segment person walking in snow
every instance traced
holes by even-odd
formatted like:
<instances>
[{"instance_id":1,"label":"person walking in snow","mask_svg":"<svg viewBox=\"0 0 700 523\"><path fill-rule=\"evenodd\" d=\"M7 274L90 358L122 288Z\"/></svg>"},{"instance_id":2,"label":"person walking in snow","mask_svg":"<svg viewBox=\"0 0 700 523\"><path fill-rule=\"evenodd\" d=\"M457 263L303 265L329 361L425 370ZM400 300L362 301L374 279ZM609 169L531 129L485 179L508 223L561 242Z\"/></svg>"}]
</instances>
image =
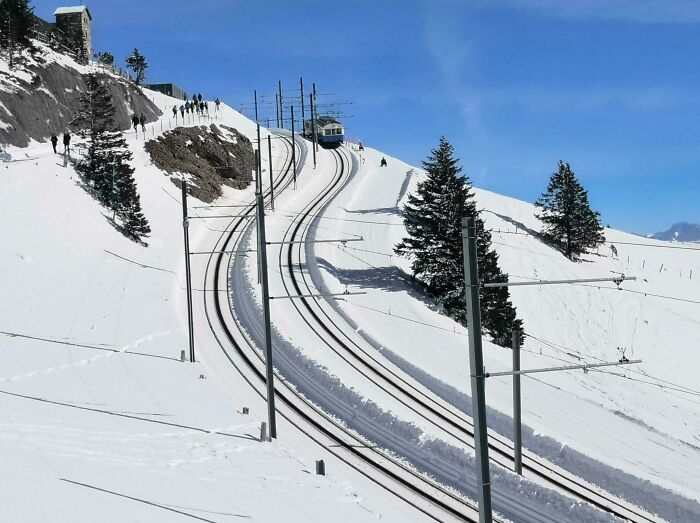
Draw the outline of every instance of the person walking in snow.
<instances>
[{"instance_id":1,"label":"person walking in snow","mask_svg":"<svg viewBox=\"0 0 700 523\"><path fill-rule=\"evenodd\" d=\"M132 122L135 132L139 131L138 130L139 119L137 115L135 113L132 117Z\"/></svg>"},{"instance_id":2,"label":"person walking in snow","mask_svg":"<svg viewBox=\"0 0 700 523\"><path fill-rule=\"evenodd\" d=\"M177 119L177 107L174 105L172 109L173 113L175 119Z\"/></svg>"},{"instance_id":3,"label":"person walking in snow","mask_svg":"<svg viewBox=\"0 0 700 523\"><path fill-rule=\"evenodd\" d=\"M201 93L197 95L197 98L200 103L202 102L202 97Z\"/></svg>"},{"instance_id":4,"label":"person walking in snow","mask_svg":"<svg viewBox=\"0 0 700 523\"><path fill-rule=\"evenodd\" d=\"M180 111L183 119L184 119L185 111L185 106L183 105L180 106Z\"/></svg>"},{"instance_id":5,"label":"person walking in snow","mask_svg":"<svg viewBox=\"0 0 700 523\"><path fill-rule=\"evenodd\" d=\"M387 162L385 158L383 156L380 163L381 168L382 167L386 167L387 166Z\"/></svg>"},{"instance_id":6,"label":"person walking in snow","mask_svg":"<svg viewBox=\"0 0 700 523\"><path fill-rule=\"evenodd\" d=\"M190 111L190 104L188 100L185 104L185 111L188 115Z\"/></svg>"},{"instance_id":7,"label":"person walking in snow","mask_svg":"<svg viewBox=\"0 0 700 523\"><path fill-rule=\"evenodd\" d=\"M57 147L58 139L55 133L52 133L50 140L52 144L54 154L58 153L57 152Z\"/></svg>"},{"instance_id":8,"label":"person walking in snow","mask_svg":"<svg viewBox=\"0 0 700 523\"><path fill-rule=\"evenodd\" d=\"M218 112L220 108L220 101L217 96L216 100L215 98L216 111Z\"/></svg>"},{"instance_id":9,"label":"person walking in snow","mask_svg":"<svg viewBox=\"0 0 700 523\"><path fill-rule=\"evenodd\" d=\"M145 128L146 119L144 114L142 113L140 117L139 122L141 124L142 130L145 134L146 129Z\"/></svg>"},{"instance_id":10,"label":"person walking in snow","mask_svg":"<svg viewBox=\"0 0 700 523\"><path fill-rule=\"evenodd\" d=\"M205 106L204 102L200 102L199 106L201 114L204 115L205 110Z\"/></svg>"},{"instance_id":11,"label":"person walking in snow","mask_svg":"<svg viewBox=\"0 0 700 523\"><path fill-rule=\"evenodd\" d=\"M207 114L209 114L209 111L208 102L205 101L204 104L204 109L205 109Z\"/></svg>"},{"instance_id":12,"label":"person walking in snow","mask_svg":"<svg viewBox=\"0 0 700 523\"><path fill-rule=\"evenodd\" d=\"M70 151L70 143L71 137L69 133L68 132L64 132L63 139L64 150L64 154L69 153Z\"/></svg>"}]
</instances>

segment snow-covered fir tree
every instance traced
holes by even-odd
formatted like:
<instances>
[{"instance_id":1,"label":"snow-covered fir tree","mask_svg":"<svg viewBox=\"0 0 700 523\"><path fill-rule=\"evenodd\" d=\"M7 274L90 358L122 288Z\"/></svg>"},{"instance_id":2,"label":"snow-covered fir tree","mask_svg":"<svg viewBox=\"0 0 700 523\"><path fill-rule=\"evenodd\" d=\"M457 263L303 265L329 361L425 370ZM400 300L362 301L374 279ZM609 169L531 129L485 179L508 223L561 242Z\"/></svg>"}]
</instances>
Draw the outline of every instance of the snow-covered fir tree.
<instances>
[{"instance_id":1,"label":"snow-covered fir tree","mask_svg":"<svg viewBox=\"0 0 700 523\"><path fill-rule=\"evenodd\" d=\"M115 200L113 203L113 207L121 220L123 229L128 237L135 241L142 242L144 238L149 236L151 231L147 220L143 214L135 181L133 177L134 170L127 162L120 162L115 169ZM131 153L129 153L129 160L131 157Z\"/></svg>"},{"instance_id":2,"label":"snow-covered fir tree","mask_svg":"<svg viewBox=\"0 0 700 523\"><path fill-rule=\"evenodd\" d=\"M125 234L135 241L140 241L151 233L148 223L141 210L140 200L133 177L134 170L129 163L132 157L122 133L118 130L115 118L115 110L110 92L104 82L104 75L94 74L87 75L86 82L87 90L79 97L79 109L70 125L89 141L86 155L76 163L76 169L89 186L93 188L98 199L102 204L112 209L115 215L119 217Z\"/></svg>"},{"instance_id":3,"label":"snow-covered fir tree","mask_svg":"<svg viewBox=\"0 0 700 523\"><path fill-rule=\"evenodd\" d=\"M543 210L537 217L545 224L542 233L544 240L557 248L568 258L572 260L605 242L605 238L600 220L600 213L592 210L588 200L588 193L578 181L569 164L560 161L556 172L552 174L546 191L534 204Z\"/></svg>"},{"instance_id":4,"label":"snow-covered fir tree","mask_svg":"<svg viewBox=\"0 0 700 523\"><path fill-rule=\"evenodd\" d=\"M467 323L466 303L464 284L462 237L462 218L471 215L476 216L478 264L481 282L506 282L507 278L498 267L498 256L491 248L491 237L478 214L469 178L460 175L461 169L453 155L453 148L443 136L437 147L423 164L427 177L419 183L415 194L410 194L404 209L404 222L408 235L395 248L396 253L410 259L412 271L427 287L429 291L442 307L446 314L463 324ZM509 346L512 329L522 329L522 322L516 318L516 311L509 299L509 290L505 287L493 289L481 289L482 325L498 344Z\"/></svg>"}]
</instances>

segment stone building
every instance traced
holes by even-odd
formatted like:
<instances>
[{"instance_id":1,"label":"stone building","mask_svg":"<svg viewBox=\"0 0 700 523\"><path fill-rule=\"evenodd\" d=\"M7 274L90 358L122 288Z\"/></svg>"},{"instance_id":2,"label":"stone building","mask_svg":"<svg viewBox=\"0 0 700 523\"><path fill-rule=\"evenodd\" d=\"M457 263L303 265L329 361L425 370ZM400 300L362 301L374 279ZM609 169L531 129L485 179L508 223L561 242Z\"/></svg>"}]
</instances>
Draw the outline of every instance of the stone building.
<instances>
[{"instance_id":1,"label":"stone building","mask_svg":"<svg viewBox=\"0 0 700 523\"><path fill-rule=\"evenodd\" d=\"M84 56L89 59L92 54L91 23L92 17L87 6L75 6L73 7L61 7L55 10L54 15L56 20L55 25L77 48L81 45L85 53Z\"/></svg>"}]
</instances>

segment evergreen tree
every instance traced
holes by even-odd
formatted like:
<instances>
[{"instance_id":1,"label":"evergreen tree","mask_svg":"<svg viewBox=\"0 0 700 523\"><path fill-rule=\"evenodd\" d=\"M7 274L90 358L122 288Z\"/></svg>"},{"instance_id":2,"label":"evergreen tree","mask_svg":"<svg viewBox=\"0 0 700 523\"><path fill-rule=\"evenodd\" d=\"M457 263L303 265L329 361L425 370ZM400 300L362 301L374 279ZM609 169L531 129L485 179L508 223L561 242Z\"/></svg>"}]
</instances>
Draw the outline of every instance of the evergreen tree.
<instances>
[{"instance_id":1,"label":"evergreen tree","mask_svg":"<svg viewBox=\"0 0 700 523\"><path fill-rule=\"evenodd\" d=\"M145 77L145 71L147 70L148 66L144 56L135 48L131 56L127 57L125 61L126 61L127 67L133 70L136 76L135 80L137 85L141 84Z\"/></svg>"},{"instance_id":2,"label":"evergreen tree","mask_svg":"<svg viewBox=\"0 0 700 523\"><path fill-rule=\"evenodd\" d=\"M425 284L433 297L442 305L444 312L462 324L467 324L466 300L465 296L462 239L462 218L471 215L476 215L478 264L481 282L504 282L508 280L498 266L498 256L491 248L491 238L476 210L476 204L468 178L460 176L461 170L453 156L453 148L444 137L423 164L428 176L419 183L416 194L410 194L404 209L404 222L408 235L395 248L395 252L410 259L413 273ZM505 287L481 290L482 324L498 344L509 346L512 328L521 328L521 321L516 318L516 312L509 299L508 289Z\"/></svg>"},{"instance_id":3,"label":"evergreen tree","mask_svg":"<svg viewBox=\"0 0 700 523\"><path fill-rule=\"evenodd\" d=\"M128 163L120 162L115 167L115 184L114 199L112 206L121 220L123 228L127 236L136 241L142 241L143 238L149 236L151 231L147 221L142 211L135 181L133 177L134 170ZM129 152L129 159L132 157Z\"/></svg>"},{"instance_id":4,"label":"evergreen tree","mask_svg":"<svg viewBox=\"0 0 700 523\"><path fill-rule=\"evenodd\" d=\"M13 67L14 57L24 49L35 50L32 40L35 36L36 21L33 13L34 8L29 6L29 0L0 0L0 48L8 52L10 67Z\"/></svg>"},{"instance_id":5,"label":"evergreen tree","mask_svg":"<svg viewBox=\"0 0 700 523\"><path fill-rule=\"evenodd\" d=\"M114 64L114 56L109 52L99 52L94 55L95 59L101 64L111 66Z\"/></svg>"},{"instance_id":6,"label":"evergreen tree","mask_svg":"<svg viewBox=\"0 0 700 523\"><path fill-rule=\"evenodd\" d=\"M546 191L534 204L542 209L542 213L536 216L545 224L542 234L545 241L561 250L566 257L572 260L605 242L604 236L599 213L591 209L588 199L588 193L582 186L577 179L569 164L559 161L557 172L552 174Z\"/></svg>"},{"instance_id":7,"label":"evergreen tree","mask_svg":"<svg viewBox=\"0 0 700 523\"><path fill-rule=\"evenodd\" d=\"M112 209L121 222L126 235L137 242L150 233L147 221L141 211L140 200L133 177L134 170L129 163L132 157L122 133L117 128L112 97L103 80L105 76L92 73L87 76L86 83L87 89L79 98L80 107L71 124L83 137L88 139L88 148L85 157L76 163L76 169L85 181L93 188L98 199L102 204Z\"/></svg>"}]
</instances>

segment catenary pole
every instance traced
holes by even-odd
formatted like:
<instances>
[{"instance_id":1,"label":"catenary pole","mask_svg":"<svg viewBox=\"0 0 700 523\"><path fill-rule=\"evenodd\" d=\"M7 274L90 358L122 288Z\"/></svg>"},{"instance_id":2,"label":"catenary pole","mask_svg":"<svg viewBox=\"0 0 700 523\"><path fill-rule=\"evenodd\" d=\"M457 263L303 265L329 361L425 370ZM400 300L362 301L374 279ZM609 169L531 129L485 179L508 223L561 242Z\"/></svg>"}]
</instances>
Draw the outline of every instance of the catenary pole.
<instances>
[{"instance_id":1,"label":"catenary pole","mask_svg":"<svg viewBox=\"0 0 700 523\"><path fill-rule=\"evenodd\" d=\"M517 474L522 475L522 436L521 413L521 391L520 374L517 373L520 371L520 330L514 329L512 333L513 371L513 398L514 446L514 470Z\"/></svg>"},{"instance_id":2,"label":"catenary pole","mask_svg":"<svg viewBox=\"0 0 700 523\"><path fill-rule=\"evenodd\" d=\"M279 98L280 114L280 128L284 128L284 118L283 103L282 86L281 81L278 81Z\"/></svg>"},{"instance_id":3,"label":"catenary pole","mask_svg":"<svg viewBox=\"0 0 700 523\"><path fill-rule=\"evenodd\" d=\"M300 77L300 92L301 108L302 128L303 130L303 124L305 117L305 109L304 94L304 90L303 77Z\"/></svg>"},{"instance_id":4,"label":"catenary pole","mask_svg":"<svg viewBox=\"0 0 700 523\"><path fill-rule=\"evenodd\" d=\"M472 397L478 497L479 523L492 523L491 496L486 416L485 407L485 373L482 350L480 308L475 217L470 215L462 220L462 230L466 302L468 317L469 353Z\"/></svg>"},{"instance_id":5,"label":"catenary pole","mask_svg":"<svg viewBox=\"0 0 700 523\"><path fill-rule=\"evenodd\" d=\"M182 194L183 218L184 241L185 257L186 280L187 296L188 318L189 348L190 362L195 362L194 330L193 325L192 285L191 280L190 254L189 235L189 221L187 203L187 183L183 177L181 184Z\"/></svg>"},{"instance_id":6,"label":"catenary pole","mask_svg":"<svg viewBox=\"0 0 700 523\"><path fill-rule=\"evenodd\" d=\"M262 191L259 187L256 193L256 204L258 243L258 255L261 277L264 328L265 334L265 345L264 349L265 355L268 413L269 434L268 441L277 437L276 428L274 387L274 371L272 353L271 326L270 313L270 301L268 281L267 252L265 233L265 218L264 199ZM256 170L260 164L256 162ZM255 153L259 156L259 150Z\"/></svg>"},{"instance_id":7,"label":"catenary pole","mask_svg":"<svg viewBox=\"0 0 700 523\"><path fill-rule=\"evenodd\" d=\"M296 190L297 176L296 149L294 119L294 109L293 105L290 107L291 111L291 115L292 149L293 175L293 179L294 187Z\"/></svg>"},{"instance_id":8,"label":"catenary pole","mask_svg":"<svg viewBox=\"0 0 700 523\"><path fill-rule=\"evenodd\" d=\"M260 127L259 123L256 124L257 138L257 148L255 154L255 193L262 192L262 180L261 159L260 136ZM258 256L258 279L257 283L260 284L261 282L262 266L260 258ZM262 245L258 244L258 253L260 250ZM260 237L258 234L258 240ZM259 227L259 221L258 224Z\"/></svg>"},{"instance_id":9,"label":"catenary pole","mask_svg":"<svg viewBox=\"0 0 700 523\"><path fill-rule=\"evenodd\" d=\"M316 151L315 146L313 145L316 139L316 122L315 118L316 118L314 109L313 100L313 94L311 93L309 94L310 104L311 124L312 142L312 146L314 169L315 169L317 164Z\"/></svg>"},{"instance_id":10,"label":"catenary pole","mask_svg":"<svg viewBox=\"0 0 700 523\"><path fill-rule=\"evenodd\" d=\"M279 106L278 95L279 94L275 93L275 99L276 119L276 127L280 129L280 125Z\"/></svg>"},{"instance_id":11,"label":"catenary pole","mask_svg":"<svg viewBox=\"0 0 700 523\"><path fill-rule=\"evenodd\" d=\"M258 122L258 107L257 92L258 91L254 90L254 97L255 115L255 121Z\"/></svg>"},{"instance_id":12,"label":"catenary pole","mask_svg":"<svg viewBox=\"0 0 700 523\"><path fill-rule=\"evenodd\" d=\"M315 116L314 121L313 131L314 135L314 146L316 152L318 149L318 140L316 123L315 119L318 117L317 112L317 103L316 86L314 82L312 85L313 100L312 101L313 107L312 105L313 112Z\"/></svg>"},{"instance_id":13,"label":"catenary pole","mask_svg":"<svg viewBox=\"0 0 700 523\"><path fill-rule=\"evenodd\" d=\"M274 194L273 173L272 150L271 141L271 137L269 133L267 139L268 143L269 170L270 186L270 196L271 210L275 211L274 210Z\"/></svg>"}]
</instances>

